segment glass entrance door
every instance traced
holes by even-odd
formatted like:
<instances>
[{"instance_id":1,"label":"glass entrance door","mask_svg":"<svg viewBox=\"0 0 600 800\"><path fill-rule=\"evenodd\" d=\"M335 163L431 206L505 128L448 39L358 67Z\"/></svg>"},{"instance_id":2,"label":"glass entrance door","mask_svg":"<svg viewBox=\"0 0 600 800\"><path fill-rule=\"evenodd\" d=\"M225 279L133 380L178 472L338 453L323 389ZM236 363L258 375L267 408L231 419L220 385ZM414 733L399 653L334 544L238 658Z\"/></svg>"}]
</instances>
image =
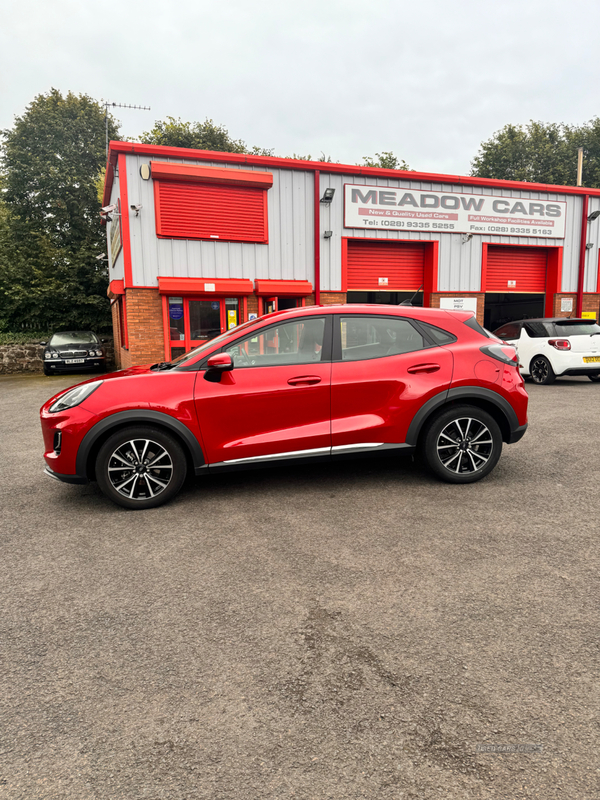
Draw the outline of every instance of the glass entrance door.
<instances>
[{"instance_id":1,"label":"glass entrance door","mask_svg":"<svg viewBox=\"0 0 600 800\"><path fill-rule=\"evenodd\" d=\"M240 303L238 298L195 297L197 298L167 297L164 302L165 345L168 341L167 358L173 359L214 338L224 331L234 328L240 323Z\"/></svg>"},{"instance_id":2,"label":"glass entrance door","mask_svg":"<svg viewBox=\"0 0 600 800\"><path fill-rule=\"evenodd\" d=\"M190 343L193 348L219 335L224 328L222 327L221 310L221 300L187 300L188 310L190 337Z\"/></svg>"}]
</instances>

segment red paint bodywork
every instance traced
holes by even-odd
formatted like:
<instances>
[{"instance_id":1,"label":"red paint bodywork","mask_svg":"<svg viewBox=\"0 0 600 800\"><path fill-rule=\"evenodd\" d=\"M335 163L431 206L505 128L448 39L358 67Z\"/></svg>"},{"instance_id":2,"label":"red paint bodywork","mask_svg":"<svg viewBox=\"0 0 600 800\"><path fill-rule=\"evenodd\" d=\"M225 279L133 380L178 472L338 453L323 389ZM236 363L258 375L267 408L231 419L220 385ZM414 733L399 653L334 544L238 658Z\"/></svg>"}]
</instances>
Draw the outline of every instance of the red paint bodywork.
<instances>
[{"instance_id":1,"label":"red paint bodywork","mask_svg":"<svg viewBox=\"0 0 600 800\"><path fill-rule=\"evenodd\" d=\"M366 443L403 444L412 421L428 401L446 397L447 389L460 390L468 397L469 391L488 390L510 405L520 427L526 426L528 398L517 366L506 365L482 353L480 347L498 342L465 325L472 313L396 306L349 305L300 308L274 313L255 321L256 332L271 325L304 317L359 314L390 315L426 321L458 337L454 344L428 347L419 351L359 361L326 361L292 365L241 367L222 373L219 383L206 380L204 369L197 369L212 354L217 353L254 328L245 326L199 353L179 369L151 370L149 364L104 376L101 385L77 407L56 414L48 411L58 395L50 399L41 409L46 461L52 471L64 476L75 476L77 451L83 439L99 423L123 412L150 411L184 426L199 444L207 465L237 460ZM53 453L54 431L63 431L61 454Z\"/></svg>"}]
</instances>

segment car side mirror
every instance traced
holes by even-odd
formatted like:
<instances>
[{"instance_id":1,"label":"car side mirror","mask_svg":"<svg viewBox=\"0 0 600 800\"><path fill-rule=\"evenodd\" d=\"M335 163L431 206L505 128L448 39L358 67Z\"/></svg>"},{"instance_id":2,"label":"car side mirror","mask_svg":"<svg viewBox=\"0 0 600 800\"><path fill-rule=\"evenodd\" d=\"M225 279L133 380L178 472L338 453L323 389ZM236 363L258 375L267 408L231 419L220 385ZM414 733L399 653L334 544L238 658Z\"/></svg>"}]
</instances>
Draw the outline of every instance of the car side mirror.
<instances>
[{"instance_id":1,"label":"car side mirror","mask_svg":"<svg viewBox=\"0 0 600 800\"><path fill-rule=\"evenodd\" d=\"M47 342L46 341L43 341L39 342L39 345L42 346L46 346L47 344Z\"/></svg>"},{"instance_id":2,"label":"car side mirror","mask_svg":"<svg viewBox=\"0 0 600 800\"><path fill-rule=\"evenodd\" d=\"M205 380L212 382L219 382L221 378L222 373L233 370L234 366L233 360L229 354L221 352L213 355L207 360L207 368L204 375Z\"/></svg>"},{"instance_id":3,"label":"car side mirror","mask_svg":"<svg viewBox=\"0 0 600 800\"><path fill-rule=\"evenodd\" d=\"M106 338L102 338L101 341L101 343L107 343L108 340Z\"/></svg>"}]
</instances>

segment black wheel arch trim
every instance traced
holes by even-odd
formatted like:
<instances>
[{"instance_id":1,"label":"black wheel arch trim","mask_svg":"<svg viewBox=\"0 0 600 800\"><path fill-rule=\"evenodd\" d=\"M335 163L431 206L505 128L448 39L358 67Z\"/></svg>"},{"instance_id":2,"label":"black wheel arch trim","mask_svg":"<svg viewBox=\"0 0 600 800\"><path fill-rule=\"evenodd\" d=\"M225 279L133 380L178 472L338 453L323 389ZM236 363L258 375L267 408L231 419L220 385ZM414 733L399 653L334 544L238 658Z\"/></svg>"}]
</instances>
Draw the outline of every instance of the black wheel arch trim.
<instances>
[{"instance_id":1,"label":"black wheel arch trim","mask_svg":"<svg viewBox=\"0 0 600 800\"><path fill-rule=\"evenodd\" d=\"M517 416L509 402L495 391L481 387L467 386L449 389L436 395L424 404L415 415L409 427L406 437L406 443L415 446L423 426L435 411L453 401L458 400L480 399L489 402L497 407L503 414L509 426L511 434L520 428Z\"/></svg>"},{"instance_id":2,"label":"black wheel arch trim","mask_svg":"<svg viewBox=\"0 0 600 800\"><path fill-rule=\"evenodd\" d=\"M194 435L182 422L167 414L153 410L137 409L137 410L118 412L102 419L92 427L84 437L79 447L76 459L76 474L87 479L87 465L90 453L98 440L104 433L110 433L112 428L121 427L125 422L129 425L144 424L157 424L178 435L184 442L190 452L195 472L205 465L205 460L199 443Z\"/></svg>"}]
</instances>

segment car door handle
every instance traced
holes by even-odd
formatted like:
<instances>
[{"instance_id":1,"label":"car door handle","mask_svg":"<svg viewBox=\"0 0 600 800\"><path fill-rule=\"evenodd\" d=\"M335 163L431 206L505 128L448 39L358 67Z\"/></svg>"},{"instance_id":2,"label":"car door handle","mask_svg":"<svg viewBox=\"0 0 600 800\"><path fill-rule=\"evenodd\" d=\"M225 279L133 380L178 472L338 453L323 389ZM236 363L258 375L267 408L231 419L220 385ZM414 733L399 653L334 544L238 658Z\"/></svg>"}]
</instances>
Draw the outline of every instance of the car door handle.
<instances>
[{"instance_id":1,"label":"car door handle","mask_svg":"<svg viewBox=\"0 0 600 800\"><path fill-rule=\"evenodd\" d=\"M439 364L431 363L424 363L422 364L418 364L407 368L407 372L412 374L419 373L432 373L437 371L441 368Z\"/></svg>"},{"instance_id":2,"label":"car door handle","mask_svg":"<svg viewBox=\"0 0 600 800\"><path fill-rule=\"evenodd\" d=\"M313 375L308 375L306 376L300 376L291 378L287 381L289 385L295 386L298 385L313 385L321 382L321 377Z\"/></svg>"}]
</instances>

